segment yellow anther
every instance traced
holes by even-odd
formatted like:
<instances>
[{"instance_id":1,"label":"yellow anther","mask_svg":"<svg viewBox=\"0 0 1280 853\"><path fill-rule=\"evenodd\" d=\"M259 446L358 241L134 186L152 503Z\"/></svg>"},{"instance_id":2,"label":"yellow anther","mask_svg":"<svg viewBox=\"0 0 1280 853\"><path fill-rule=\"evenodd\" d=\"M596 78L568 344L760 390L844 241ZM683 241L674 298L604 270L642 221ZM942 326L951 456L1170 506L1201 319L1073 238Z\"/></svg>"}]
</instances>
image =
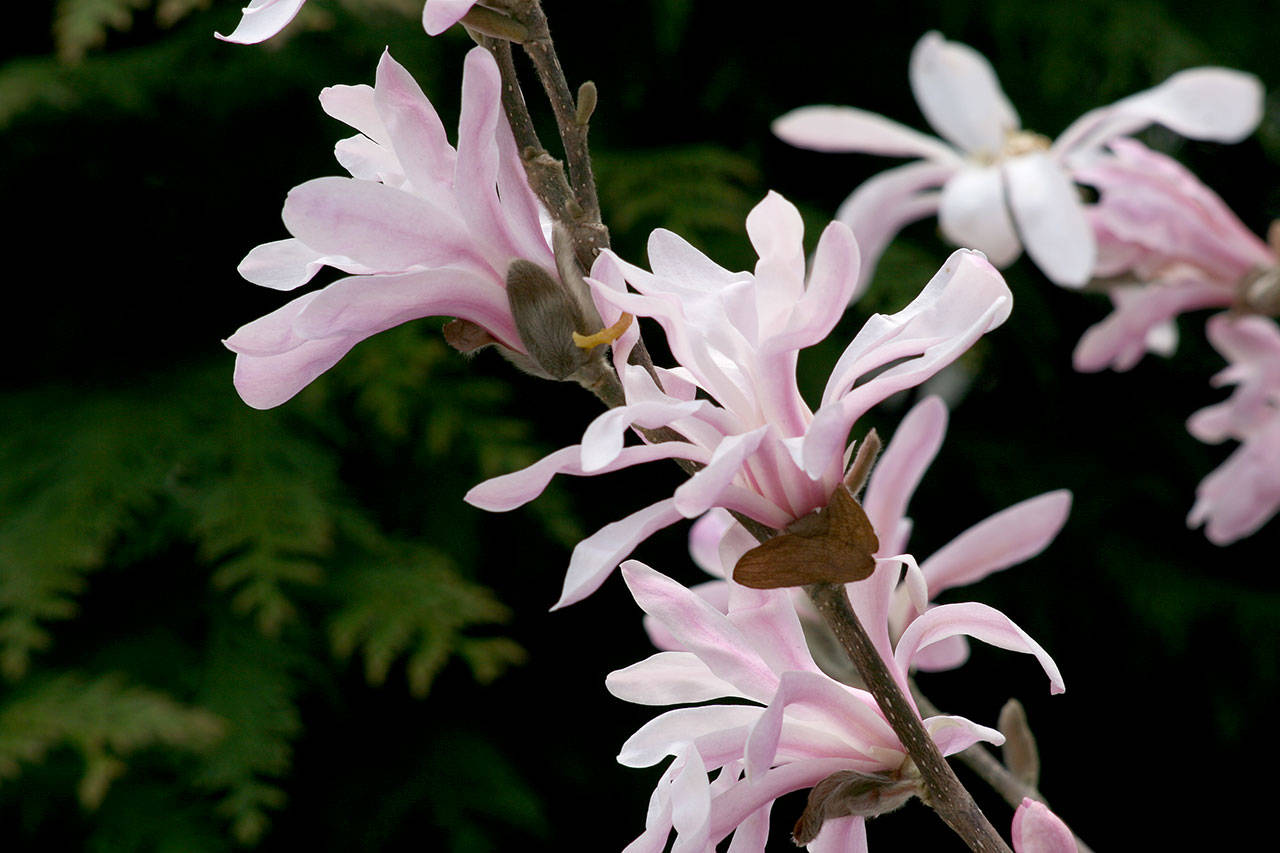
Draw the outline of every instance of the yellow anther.
<instances>
[{"instance_id":1,"label":"yellow anther","mask_svg":"<svg viewBox=\"0 0 1280 853\"><path fill-rule=\"evenodd\" d=\"M617 322L599 332L585 336L575 331L572 335L574 344L584 350L590 350L599 345L611 343L619 338L629 327L635 318L629 313L623 313Z\"/></svg>"}]
</instances>

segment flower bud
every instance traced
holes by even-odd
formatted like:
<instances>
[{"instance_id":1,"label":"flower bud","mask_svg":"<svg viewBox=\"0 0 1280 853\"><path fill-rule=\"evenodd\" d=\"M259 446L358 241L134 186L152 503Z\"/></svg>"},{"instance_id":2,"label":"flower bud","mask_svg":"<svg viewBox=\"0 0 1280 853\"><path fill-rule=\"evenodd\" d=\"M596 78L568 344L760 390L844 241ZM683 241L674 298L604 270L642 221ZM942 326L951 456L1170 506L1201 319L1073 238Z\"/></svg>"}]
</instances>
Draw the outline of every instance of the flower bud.
<instances>
[{"instance_id":1,"label":"flower bud","mask_svg":"<svg viewBox=\"0 0 1280 853\"><path fill-rule=\"evenodd\" d=\"M806 807L793 830L793 840L798 845L807 845L817 838L826 820L852 816L873 817L898 809L919 792L919 773L909 760L894 774L862 773L855 771L839 771L822 780L811 789Z\"/></svg>"},{"instance_id":2,"label":"flower bud","mask_svg":"<svg viewBox=\"0 0 1280 853\"><path fill-rule=\"evenodd\" d=\"M589 360L590 354L573 344L573 334L588 332L579 304L557 278L537 264L518 258L509 265L507 277L507 293L517 330L532 360L547 376L559 380L567 379Z\"/></svg>"}]
</instances>

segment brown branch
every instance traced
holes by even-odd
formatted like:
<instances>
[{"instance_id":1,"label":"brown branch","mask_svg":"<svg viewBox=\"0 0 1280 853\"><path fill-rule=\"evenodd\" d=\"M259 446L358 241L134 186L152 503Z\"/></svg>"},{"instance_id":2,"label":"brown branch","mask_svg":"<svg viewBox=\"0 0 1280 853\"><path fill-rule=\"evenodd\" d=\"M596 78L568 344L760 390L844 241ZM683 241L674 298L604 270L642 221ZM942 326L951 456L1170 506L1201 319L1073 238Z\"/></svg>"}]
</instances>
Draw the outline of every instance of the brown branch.
<instances>
[{"instance_id":1,"label":"brown branch","mask_svg":"<svg viewBox=\"0 0 1280 853\"><path fill-rule=\"evenodd\" d=\"M971 850L1011 852L1004 840L985 817L945 760L875 648L850 605L844 584L815 584L806 588L806 592L855 665L890 725L921 773L922 799L964 840Z\"/></svg>"}]
</instances>

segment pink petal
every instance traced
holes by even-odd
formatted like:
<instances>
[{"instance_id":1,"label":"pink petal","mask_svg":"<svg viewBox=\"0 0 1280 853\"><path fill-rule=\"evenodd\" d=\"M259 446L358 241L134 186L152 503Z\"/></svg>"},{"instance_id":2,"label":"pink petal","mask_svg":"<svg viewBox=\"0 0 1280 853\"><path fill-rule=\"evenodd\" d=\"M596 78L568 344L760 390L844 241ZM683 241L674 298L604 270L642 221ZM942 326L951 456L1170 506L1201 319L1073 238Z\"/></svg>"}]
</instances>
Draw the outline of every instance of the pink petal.
<instances>
[{"instance_id":1,"label":"pink petal","mask_svg":"<svg viewBox=\"0 0 1280 853\"><path fill-rule=\"evenodd\" d=\"M772 802L766 804L746 818L734 831L732 840L726 853L764 853L765 847L768 840L770 824L770 814Z\"/></svg>"},{"instance_id":2,"label":"pink petal","mask_svg":"<svg viewBox=\"0 0 1280 853\"><path fill-rule=\"evenodd\" d=\"M277 34L295 17L306 0L250 0L249 5L243 9L242 18L230 35L224 36L215 32L215 37L221 40L241 44L252 44L259 43Z\"/></svg>"},{"instance_id":3,"label":"pink petal","mask_svg":"<svg viewBox=\"0 0 1280 853\"><path fill-rule=\"evenodd\" d=\"M448 141L444 126L432 105L408 71L391 57L389 51L384 51L377 69L374 95L376 108L386 130L388 140L403 168L404 173L418 194L439 193L438 187L448 187L453 177L455 153ZM466 104L464 75L464 109Z\"/></svg>"},{"instance_id":4,"label":"pink petal","mask_svg":"<svg viewBox=\"0 0 1280 853\"><path fill-rule=\"evenodd\" d=\"M874 315L837 362L824 393L822 405L809 428L803 447L804 469L814 478L842 454L851 425L864 413L893 393L922 383L950 363L986 332L1001 324L1011 311L1012 296L999 273L979 254L962 250L955 252L911 304L893 316ZM896 360L900 362L853 389L848 391L863 374Z\"/></svg>"},{"instance_id":5,"label":"pink petal","mask_svg":"<svg viewBox=\"0 0 1280 853\"><path fill-rule=\"evenodd\" d=\"M556 610L581 600L596 590L620 562L632 552L636 546L657 531L680 520L681 516L674 507L674 499L665 499L606 526L582 541L574 548L560 598L551 609ZM690 647L691 651L697 652L698 648Z\"/></svg>"},{"instance_id":6,"label":"pink petal","mask_svg":"<svg viewBox=\"0 0 1280 853\"><path fill-rule=\"evenodd\" d=\"M982 604L970 602L962 604L948 604L933 608L913 621L900 638L895 653L895 661L902 672L908 672L914 656L919 649L950 636L964 634L1001 648L1034 655L1050 679L1051 693L1056 694L1065 690L1058 668L1046 651L1000 611Z\"/></svg>"},{"instance_id":7,"label":"pink petal","mask_svg":"<svg viewBox=\"0 0 1280 853\"><path fill-rule=\"evenodd\" d=\"M728 609L729 591L730 584L723 580L714 580L692 586L690 590L708 602L720 612L727 613ZM643 620L643 626L652 644L660 650L686 651L680 643L662 623L647 614Z\"/></svg>"},{"instance_id":8,"label":"pink petal","mask_svg":"<svg viewBox=\"0 0 1280 853\"><path fill-rule=\"evenodd\" d=\"M559 473L586 477L656 460L672 458L690 458L700 462L706 459L705 453L693 445L681 442L666 442L655 445L638 445L624 448L605 465L589 470L582 463L583 445L574 445L555 452L521 470L487 480L473 487L463 498L466 502L481 509L493 512L505 512L523 505L540 495L552 478Z\"/></svg>"},{"instance_id":9,"label":"pink petal","mask_svg":"<svg viewBox=\"0 0 1280 853\"><path fill-rule=\"evenodd\" d=\"M1012 825L1012 839L1015 853L1077 853L1078 846L1072 833L1065 823L1048 809L1044 804L1028 798L1024 798L1015 813Z\"/></svg>"},{"instance_id":10,"label":"pink petal","mask_svg":"<svg viewBox=\"0 0 1280 853\"><path fill-rule=\"evenodd\" d=\"M610 693L620 699L637 704L658 706L694 703L729 697L747 698L733 685L715 675L697 655L683 651L664 651L623 669L612 672L606 678L606 686Z\"/></svg>"},{"instance_id":11,"label":"pink petal","mask_svg":"<svg viewBox=\"0 0 1280 853\"><path fill-rule=\"evenodd\" d=\"M670 853L707 853L708 849L713 849L709 843L711 808L711 797L706 768L697 749L688 749L676 761L684 760L684 766L674 779L671 786L672 806L672 824L678 835Z\"/></svg>"},{"instance_id":12,"label":"pink petal","mask_svg":"<svg viewBox=\"0 0 1280 853\"><path fill-rule=\"evenodd\" d=\"M496 191L500 154L496 140L500 125L506 123L500 102L502 82L494 57L485 48L475 47L465 58L456 173L453 182L460 209L470 231L484 248L491 265L504 273L511 259L520 256L521 249L510 238L505 214ZM544 247L538 258L546 260L550 257Z\"/></svg>"},{"instance_id":13,"label":"pink petal","mask_svg":"<svg viewBox=\"0 0 1280 853\"><path fill-rule=\"evenodd\" d=\"M801 624L791 600L791 591L782 589L758 590L747 588L735 583L728 583L730 594L727 611L728 619L746 636L752 639L755 650L774 672L798 671L820 672L811 655Z\"/></svg>"},{"instance_id":14,"label":"pink petal","mask_svg":"<svg viewBox=\"0 0 1280 853\"><path fill-rule=\"evenodd\" d=\"M998 746L1005 742L1004 734L995 729L979 725L963 717L940 715L922 721L930 736L944 756L954 754L968 748L976 743L985 742Z\"/></svg>"},{"instance_id":15,"label":"pink petal","mask_svg":"<svg viewBox=\"0 0 1280 853\"><path fill-rule=\"evenodd\" d=\"M1118 371L1131 370L1149 349L1151 332L1181 313L1222 304L1232 298L1232 291L1216 282L1194 276L1177 280L1156 282L1141 287L1113 289L1111 295L1116 307L1105 319L1089 328L1082 336L1073 353L1073 366L1080 372L1095 372L1109 367Z\"/></svg>"},{"instance_id":16,"label":"pink petal","mask_svg":"<svg viewBox=\"0 0 1280 853\"><path fill-rule=\"evenodd\" d=\"M882 541L880 554L900 553L906 549L906 542L891 541L892 534L904 517L911 497L940 448L946 432L948 413L945 403L939 397L929 396L917 403L903 418L876 464L868 483L862 505Z\"/></svg>"},{"instance_id":17,"label":"pink petal","mask_svg":"<svg viewBox=\"0 0 1280 853\"><path fill-rule=\"evenodd\" d=\"M862 292L871 279L880 256L894 236L907 224L938 212L940 194L934 188L944 185L960 166L927 161L899 166L874 176L857 188L841 205L836 214L836 219L849 225L855 234L862 259L861 270L855 295Z\"/></svg>"},{"instance_id":18,"label":"pink petal","mask_svg":"<svg viewBox=\"0 0 1280 853\"><path fill-rule=\"evenodd\" d=\"M676 754L684 744L695 743L704 738L710 740L721 734L730 734L740 753L750 727L763 712L764 708L754 705L714 705L672 710L658 716L641 727L625 742L617 758L620 764L630 767L647 767L658 763L667 756ZM698 749L704 761L718 762L708 756L710 750Z\"/></svg>"},{"instance_id":19,"label":"pink petal","mask_svg":"<svg viewBox=\"0 0 1280 853\"><path fill-rule=\"evenodd\" d=\"M1059 165L1041 152L1014 158L1006 162L1004 168L1010 207L1024 246L1031 258L1048 278L1061 285L1075 287L1084 285L1092 275L1097 254L1093 232L1074 185Z\"/></svg>"},{"instance_id":20,"label":"pink petal","mask_svg":"<svg viewBox=\"0 0 1280 853\"><path fill-rule=\"evenodd\" d=\"M426 0L423 11L423 26L428 35L436 36L458 22L470 9L475 4L477 0Z\"/></svg>"},{"instance_id":21,"label":"pink petal","mask_svg":"<svg viewBox=\"0 0 1280 853\"><path fill-rule=\"evenodd\" d=\"M798 147L823 152L858 152L888 156L918 157L957 164L961 161L955 151L938 140L874 113L850 107L818 105L805 107L790 111L773 122L772 130L781 140Z\"/></svg>"},{"instance_id":22,"label":"pink petal","mask_svg":"<svg viewBox=\"0 0 1280 853\"><path fill-rule=\"evenodd\" d=\"M854 299L859 282L860 259L858 242L849 227L840 222L831 222L823 232L813 256L812 269L803 292L791 307L785 331L772 340L770 346L791 350L799 350L824 340L839 321L847 305Z\"/></svg>"},{"instance_id":23,"label":"pink petal","mask_svg":"<svg viewBox=\"0 0 1280 853\"><path fill-rule=\"evenodd\" d=\"M596 417L584 432L582 443L582 461L585 471L591 472L604 467L622 450L626 433L633 426L649 429L667 426L677 419L690 416L708 407L707 401L670 402L665 400L656 400L635 403L616 407ZM698 448L706 460L705 452Z\"/></svg>"},{"instance_id":24,"label":"pink petal","mask_svg":"<svg viewBox=\"0 0 1280 853\"><path fill-rule=\"evenodd\" d=\"M347 178L329 177L311 180L293 189L286 200L282 218L291 234L321 253L346 256L371 268L389 272L405 270L416 265L445 266L473 260L472 241L456 217L409 193L373 182Z\"/></svg>"},{"instance_id":25,"label":"pink petal","mask_svg":"<svg viewBox=\"0 0 1280 853\"><path fill-rule=\"evenodd\" d=\"M1054 538L1065 523L1070 510L1072 497L1069 491L1057 490L1023 501L995 514L964 532L926 560L921 569L927 579L931 599L947 589L975 582L992 573L1020 563L1040 553Z\"/></svg>"},{"instance_id":26,"label":"pink petal","mask_svg":"<svg viewBox=\"0 0 1280 853\"><path fill-rule=\"evenodd\" d=\"M690 529L689 542L690 554L696 564L706 572L717 577L724 578L727 573L720 559L720 544L737 521L724 509L712 509L696 521Z\"/></svg>"},{"instance_id":27,"label":"pink petal","mask_svg":"<svg viewBox=\"0 0 1280 853\"><path fill-rule=\"evenodd\" d=\"M954 245L976 249L986 254L991 262L998 267L1008 266L1018 257L1022 249L1007 206L1004 175L1000 166L967 167L955 173L943 187L938 210L939 227L946 239Z\"/></svg>"},{"instance_id":28,"label":"pink petal","mask_svg":"<svg viewBox=\"0 0 1280 853\"><path fill-rule=\"evenodd\" d=\"M705 466L677 488L674 494L676 508L687 518L695 518L715 506L722 505L719 499L721 495L734 479L742 477L745 460L754 453L770 428L767 424L748 433L726 437L717 447Z\"/></svg>"},{"instance_id":29,"label":"pink petal","mask_svg":"<svg viewBox=\"0 0 1280 853\"><path fill-rule=\"evenodd\" d=\"M865 818L856 816L828 819L823 824L818 836L806 847L811 853L868 853Z\"/></svg>"},{"instance_id":30,"label":"pink petal","mask_svg":"<svg viewBox=\"0 0 1280 853\"><path fill-rule=\"evenodd\" d=\"M981 54L964 44L946 41L940 33L933 31L923 36L912 51L909 72L912 91L926 119L940 134L967 153L997 155L1003 148L1006 136L1020 127L1018 115L1003 92L992 66Z\"/></svg>"},{"instance_id":31,"label":"pink petal","mask_svg":"<svg viewBox=\"0 0 1280 853\"><path fill-rule=\"evenodd\" d=\"M325 264L344 269L349 272L367 272L367 269L345 257L324 255L311 249L297 239L285 239L259 245L250 251L236 269L243 278L255 284L277 290L288 291L307 283Z\"/></svg>"},{"instance_id":32,"label":"pink petal","mask_svg":"<svg viewBox=\"0 0 1280 853\"><path fill-rule=\"evenodd\" d=\"M747 779L757 779L768 771L774 762L782 733L784 718L789 708L803 709L805 722L814 724L814 728L838 733L853 752L883 760L885 753L902 751L894 734L874 704L855 695L852 689L820 673L790 671L781 674L777 691L765 711L759 718L747 739L745 757Z\"/></svg>"},{"instance_id":33,"label":"pink petal","mask_svg":"<svg viewBox=\"0 0 1280 853\"><path fill-rule=\"evenodd\" d=\"M789 792L808 788L835 772L850 769L850 760L826 758L792 762L769 771L758 779L749 782L744 779L713 799L712 813L711 840L718 840L726 836L758 809Z\"/></svg>"},{"instance_id":34,"label":"pink petal","mask_svg":"<svg viewBox=\"0 0 1280 853\"><path fill-rule=\"evenodd\" d=\"M1159 85L1121 100L1111 106L1092 111L1073 123L1054 144L1054 151L1067 156L1078 154L1087 156L1090 150L1116 137L1134 133L1153 123L1158 123L1185 137L1231 143L1238 142L1252 132L1262 118L1263 88L1256 77L1235 70L1213 67L1202 67L1178 72Z\"/></svg>"},{"instance_id":35,"label":"pink petal","mask_svg":"<svg viewBox=\"0 0 1280 853\"><path fill-rule=\"evenodd\" d=\"M315 339L354 334L367 336L411 320L431 316L449 316L469 320L481 326L507 348L520 352L524 349L513 321L505 290L499 283L469 270L447 267L397 275L355 276L338 280L319 292L315 300L298 317L295 328L304 338Z\"/></svg>"},{"instance_id":36,"label":"pink petal","mask_svg":"<svg viewBox=\"0 0 1280 853\"><path fill-rule=\"evenodd\" d=\"M679 584L637 561L628 561L622 568L623 577L640 607L664 624L685 647L702 659L716 676L734 685L745 695L766 703L773 695L778 683L777 677L755 653L749 641L723 614Z\"/></svg>"},{"instance_id":37,"label":"pink petal","mask_svg":"<svg viewBox=\"0 0 1280 853\"><path fill-rule=\"evenodd\" d=\"M1196 501L1187 518L1187 526L1195 528L1204 522L1206 535L1213 544L1226 545L1250 535L1258 530L1280 510L1280 438L1280 416L1276 416L1265 429L1250 437L1220 466L1201 481L1196 490Z\"/></svg>"},{"instance_id":38,"label":"pink petal","mask_svg":"<svg viewBox=\"0 0 1280 853\"><path fill-rule=\"evenodd\" d=\"M390 146L390 136L379 114L374 87L363 84L358 85L335 85L322 89L319 98L323 110L330 116L351 126L370 140L380 145Z\"/></svg>"}]
</instances>

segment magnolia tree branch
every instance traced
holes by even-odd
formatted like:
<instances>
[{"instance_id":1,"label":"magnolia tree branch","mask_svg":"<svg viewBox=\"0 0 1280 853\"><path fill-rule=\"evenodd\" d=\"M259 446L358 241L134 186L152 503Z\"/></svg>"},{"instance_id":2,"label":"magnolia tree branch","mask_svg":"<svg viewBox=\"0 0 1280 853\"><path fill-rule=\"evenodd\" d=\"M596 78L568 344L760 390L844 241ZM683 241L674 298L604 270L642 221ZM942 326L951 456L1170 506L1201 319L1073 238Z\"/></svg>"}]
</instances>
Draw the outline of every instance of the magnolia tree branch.
<instances>
[{"instance_id":1,"label":"magnolia tree branch","mask_svg":"<svg viewBox=\"0 0 1280 853\"><path fill-rule=\"evenodd\" d=\"M1001 836L988 821L949 766L885 664L851 607L843 584L820 583L806 587L806 592L857 668L865 684L921 774L922 790L921 797L966 843L972 851L998 851L1012 853Z\"/></svg>"},{"instance_id":2,"label":"magnolia tree branch","mask_svg":"<svg viewBox=\"0 0 1280 853\"><path fill-rule=\"evenodd\" d=\"M495 56L503 82L502 99L531 187L556 221L566 226L574 242L574 253L583 270L589 270L597 254L609 244L608 231L601 222L600 209L587 143L588 121L595 102L595 86L584 85L575 100L563 73L539 1L509 3L511 18L520 25L505 35L486 35L474 29L475 38ZM806 590L845 649L922 776L922 797L973 850L1012 853L957 779L875 649L850 606L843 585L815 583ZM510 39L516 38L529 54L553 109L569 169L568 179L561 163L550 155L539 141L516 75ZM760 541L769 538L777 532L746 518L738 517ZM645 366L658 381L650 359L641 340L633 350L632 360ZM675 431L663 430L650 435L650 440L684 440ZM609 407L620 404L616 397L597 394ZM485 29L494 33L497 28L486 21Z\"/></svg>"}]
</instances>

